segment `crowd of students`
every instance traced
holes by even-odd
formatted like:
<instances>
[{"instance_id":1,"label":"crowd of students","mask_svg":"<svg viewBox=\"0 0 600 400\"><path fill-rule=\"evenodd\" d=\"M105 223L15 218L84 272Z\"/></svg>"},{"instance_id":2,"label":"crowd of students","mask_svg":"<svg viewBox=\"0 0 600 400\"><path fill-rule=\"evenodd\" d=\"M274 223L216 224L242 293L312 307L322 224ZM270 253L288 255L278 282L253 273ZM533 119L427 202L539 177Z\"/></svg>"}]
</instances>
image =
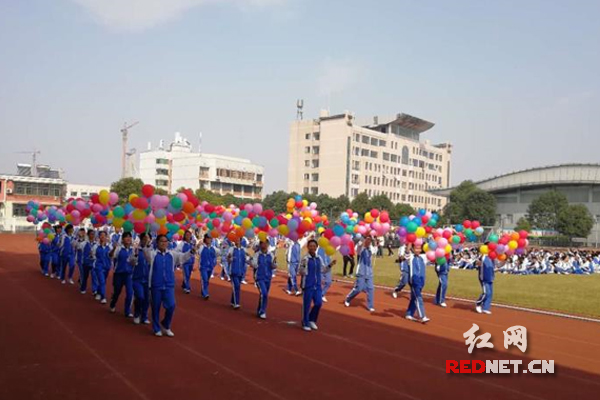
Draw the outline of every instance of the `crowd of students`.
<instances>
[{"instance_id":1,"label":"crowd of students","mask_svg":"<svg viewBox=\"0 0 600 400\"><path fill-rule=\"evenodd\" d=\"M155 336L174 336L171 326L175 308L175 271L181 268L183 277L181 287L184 294L192 293L191 278L197 264L201 283L200 296L207 301L210 297L210 280L217 272L220 279L232 283L231 305L236 311L241 306L241 285L247 284L247 270L251 266L254 286L258 289L259 297L256 316L266 320L268 300L272 280L278 267L276 251L281 243L285 243L288 276L286 291L289 295L302 296L302 327L305 331L318 330L317 321L322 304L327 302L327 293L332 284L332 268L336 263L318 244L314 233L295 241L273 238L263 241L236 238L232 240L225 238L212 239L209 235L202 236L200 231L186 231L180 241L171 240L164 235L122 233L114 230L75 229L71 224L63 228L58 225L53 228L55 236L50 243L39 242L41 272L46 276L57 279L64 284L76 285L73 279L76 266L79 272L79 289L82 295L87 293L89 283L94 300L107 305L107 285L112 270L112 294L109 305L110 311L114 313L121 294L125 290L124 315L137 324L151 324ZM366 237L350 245L350 252L344 259L344 276L355 276L354 286L344 299L344 306L350 307L352 300L362 293L366 295L368 311L374 312L374 260L381 251L381 242L378 238ZM425 285L427 260L419 247L413 246L408 249L402 248L398 261L401 272L400 282L393 292L394 298L407 285L410 289L410 300L404 317L408 320L424 323L431 321L426 315L421 291ZM478 269L482 293L476 304L476 312L490 314L494 273L497 268L494 261L485 256L472 261L472 265ZM453 263L435 266L439 284L434 303L446 308L445 298L448 285L448 273Z\"/></svg>"}]
</instances>

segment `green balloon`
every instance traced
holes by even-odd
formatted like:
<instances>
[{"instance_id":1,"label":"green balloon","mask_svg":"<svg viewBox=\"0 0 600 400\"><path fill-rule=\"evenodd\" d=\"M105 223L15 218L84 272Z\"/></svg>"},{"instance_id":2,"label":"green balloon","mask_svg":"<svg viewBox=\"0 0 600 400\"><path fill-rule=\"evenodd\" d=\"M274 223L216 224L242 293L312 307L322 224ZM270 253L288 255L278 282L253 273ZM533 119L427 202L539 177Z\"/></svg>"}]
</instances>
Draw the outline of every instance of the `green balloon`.
<instances>
[{"instance_id":1,"label":"green balloon","mask_svg":"<svg viewBox=\"0 0 600 400\"><path fill-rule=\"evenodd\" d=\"M436 263L439 265L442 265L446 263L446 258L444 257L440 257L436 259Z\"/></svg>"},{"instance_id":2,"label":"green balloon","mask_svg":"<svg viewBox=\"0 0 600 400\"><path fill-rule=\"evenodd\" d=\"M133 223L130 221L125 221L122 226L124 232L131 232L133 229Z\"/></svg>"},{"instance_id":3,"label":"green balloon","mask_svg":"<svg viewBox=\"0 0 600 400\"><path fill-rule=\"evenodd\" d=\"M276 218L272 218L270 221L270 223L271 227L275 228L279 226L279 220Z\"/></svg>"},{"instance_id":4,"label":"green balloon","mask_svg":"<svg viewBox=\"0 0 600 400\"><path fill-rule=\"evenodd\" d=\"M415 233L418 227L418 225L413 221L409 221L406 226L406 229L408 233Z\"/></svg>"},{"instance_id":5,"label":"green balloon","mask_svg":"<svg viewBox=\"0 0 600 400\"><path fill-rule=\"evenodd\" d=\"M170 201L171 206L175 209L177 210L181 209L183 204L182 200L178 197L173 197Z\"/></svg>"},{"instance_id":6,"label":"green balloon","mask_svg":"<svg viewBox=\"0 0 600 400\"><path fill-rule=\"evenodd\" d=\"M497 243L499 239L497 235L495 234L491 234L489 237L489 241L495 243Z\"/></svg>"},{"instance_id":7,"label":"green balloon","mask_svg":"<svg viewBox=\"0 0 600 400\"><path fill-rule=\"evenodd\" d=\"M241 210L239 214L240 214L240 216L244 217L244 218L248 216L248 212L245 210Z\"/></svg>"},{"instance_id":8,"label":"green balloon","mask_svg":"<svg viewBox=\"0 0 600 400\"><path fill-rule=\"evenodd\" d=\"M119 218L123 218L125 214L125 213L124 209L120 206L118 206L114 208L113 212L113 216Z\"/></svg>"}]
</instances>

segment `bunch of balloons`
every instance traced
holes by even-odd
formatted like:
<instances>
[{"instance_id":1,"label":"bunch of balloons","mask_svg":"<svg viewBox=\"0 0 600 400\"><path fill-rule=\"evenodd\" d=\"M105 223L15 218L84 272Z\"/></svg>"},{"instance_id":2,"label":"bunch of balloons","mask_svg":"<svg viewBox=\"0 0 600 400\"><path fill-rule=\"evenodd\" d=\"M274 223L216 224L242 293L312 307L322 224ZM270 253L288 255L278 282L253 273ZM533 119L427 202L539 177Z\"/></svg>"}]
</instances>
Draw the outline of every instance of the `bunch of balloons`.
<instances>
[{"instance_id":1,"label":"bunch of balloons","mask_svg":"<svg viewBox=\"0 0 600 400\"><path fill-rule=\"evenodd\" d=\"M36 240L45 244L49 244L53 240L55 236L54 231L51 224L47 222L44 222L41 227L41 228L37 233Z\"/></svg>"},{"instance_id":2,"label":"bunch of balloons","mask_svg":"<svg viewBox=\"0 0 600 400\"><path fill-rule=\"evenodd\" d=\"M445 264L450 256L453 248L448 239L446 232L451 230L444 230L442 235L432 236L427 242L423 244L423 249L425 252L427 258L430 262L434 262L439 265Z\"/></svg>"},{"instance_id":3,"label":"bunch of balloons","mask_svg":"<svg viewBox=\"0 0 600 400\"><path fill-rule=\"evenodd\" d=\"M528 240L528 232L524 230L519 231L519 232L505 233L500 236L495 234L491 234L488 239L488 244L480 246L479 250L482 255L487 255L492 259L497 259L500 261L505 261L507 257L511 256L515 254L520 255L524 254L529 243Z\"/></svg>"},{"instance_id":4,"label":"bunch of balloons","mask_svg":"<svg viewBox=\"0 0 600 400\"><path fill-rule=\"evenodd\" d=\"M422 245L425 237L431 234L432 230L437 226L439 218L438 214L427 211L424 209L419 209L416 215L404 216L400 218L398 233L401 243L405 243L414 244L418 246Z\"/></svg>"},{"instance_id":5,"label":"bunch of balloons","mask_svg":"<svg viewBox=\"0 0 600 400\"><path fill-rule=\"evenodd\" d=\"M469 242L474 242L478 240L478 237L483 236L484 230L479 221L475 220L471 221L466 219L462 224L458 224L454 226L455 233L460 233L464 235Z\"/></svg>"}]
</instances>

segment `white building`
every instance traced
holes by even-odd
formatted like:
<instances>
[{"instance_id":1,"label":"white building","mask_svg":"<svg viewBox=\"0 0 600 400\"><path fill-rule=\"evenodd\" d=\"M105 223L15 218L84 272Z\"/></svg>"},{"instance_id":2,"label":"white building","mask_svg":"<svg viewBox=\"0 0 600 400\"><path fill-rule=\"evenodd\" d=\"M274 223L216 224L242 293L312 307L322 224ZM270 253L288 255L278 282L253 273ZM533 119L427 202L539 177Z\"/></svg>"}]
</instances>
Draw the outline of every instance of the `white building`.
<instances>
[{"instance_id":1,"label":"white building","mask_svg":"<svg viewBox=\"0 0 600 400\"><path fill-rule=\"evenodd\" d=\"M352 199L364 191L370 196L385 194L393 203L407 203L416 208L439 210L445 205L447 198L431 193L431 189L440 189L449 185L452 147L450 143L433 144L428 140L423 140L421 135L433 127L433 123L405 114L399 114L385 118L377 116L367 121L359 122L348 111L335 116L323 111L319 118L294 121L290 127L288 178L288 191L306 194L327 194L333 197L345 195Z\"/></svg>"},{"instance_id":2,"label":"white building","mask_svg":"<svg viewBox=\"0 0 600 400\"><path fill-rule=\"evenodd\" d=\"M263 194L264 176L264 167L253 163L250 160L213 154L194 152L189 141L176 132L174 141L166 148L162 139L158 148L154 151L149 143L148 150L139 154L139 174L144 183L151 184L172 193L181 187L195 189L203 188L222 195L231 194L237 197L261 199Z\"/></svg>"},{"instance_id":3,"label":"white building","mask_svg":"<svg viewBox=\"0 0 600 400\"><path fill-rule=\"evenodd\" d=\"M79 184L67 183L67 190L65 194L65 199L74 198L81 198L85 200L89 200L92 194L98 193L102 190L110 191L110 187L107 186L97 185Z\"/></svg>"}]
</instances>

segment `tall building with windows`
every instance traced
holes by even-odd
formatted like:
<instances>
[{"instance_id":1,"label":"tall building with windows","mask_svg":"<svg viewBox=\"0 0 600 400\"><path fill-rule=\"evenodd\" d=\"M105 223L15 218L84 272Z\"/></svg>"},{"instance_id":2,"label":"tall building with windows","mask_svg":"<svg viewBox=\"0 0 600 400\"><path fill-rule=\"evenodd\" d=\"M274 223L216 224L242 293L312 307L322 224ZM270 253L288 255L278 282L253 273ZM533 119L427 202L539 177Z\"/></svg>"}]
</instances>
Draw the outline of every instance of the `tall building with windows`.
<instances>
[{"instance_id":1,"label":"tall building with windows","mask_svg":"<svg viewBox=\"0 0 600 400\"><path fill-rule=\"evenodd\" d=\"M144 183L151 184L172 193L182 186L194 190L203 188L222 195L229 194L239 197L257 199L261 199L263 195L264 175L264 167L253 163L250 160L220 155L194 152L189 141L176 132L174 141L166 147L161 139L158 149L152 149L149 143L148 150L139 154L139 174Z\"/></svg>"},{"instance_id":2,"label":"tall building with windows","mask_svg":"<svg viewBox=\"0 0 600 400\"><path fill-rule=\"evenodd\" d=\"M398 114L389 118L375 117L368 121L359 122L349 112L332 116L323 111L318 119L293 121L290 128L288 178L288 191L307 194L317 194L324 193L334 197L345 195L352 199L364 191L370 196L385 194L395 203L407 203L414 207L435 210L441 209L446 203L446 197L433 194L429 190L447 187L450 181L452 144L448 143L432 144L427 140L422 140L421 134L432 128L433 123L405 114Z\"/></svg>"}]
</instances>

